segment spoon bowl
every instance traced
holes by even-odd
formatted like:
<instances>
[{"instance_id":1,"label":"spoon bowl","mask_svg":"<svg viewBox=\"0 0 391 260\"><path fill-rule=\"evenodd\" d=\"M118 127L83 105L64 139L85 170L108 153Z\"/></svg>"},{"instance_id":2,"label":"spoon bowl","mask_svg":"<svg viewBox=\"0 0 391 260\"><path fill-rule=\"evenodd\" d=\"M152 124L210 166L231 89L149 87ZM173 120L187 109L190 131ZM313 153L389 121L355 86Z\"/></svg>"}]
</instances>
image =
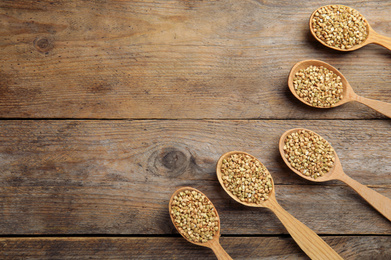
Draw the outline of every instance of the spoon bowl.
<instances>
[{"instance_id":1,"label":"spoon bowl","mask_svg":"<svg viewBox=\"0 0 391 260\"><path fill-rule=\"evenodd\" d=\"M217 258L221 260L232 260L232 259L221 246L219 242L220 234L220 219L217 211L214 205L213 204L205 194L194 188L190 187L182 187L175 191L172 195L169 202L169 213L171 220L175 227L182 236L188 241L199 246L202 246L210 248L213 250ZM200 194L201 194L210 201L216 216L215 218L217 219L218 223L218 229L212 239L207 241L208 242L203 243L192 241L190 240L179 231L179 228L176 223L172 215L172 204L175 196L179 194L181 192L188 191L194 191Z\"/></svg>"},{"instance_id":2,"label":"spoon bowl","mask_svg":"<svg viewBox=\"0 0 391 260\"><path fill-rule=\"evenodd\" d=\"M216 173L219 181L224 190L236 201L244 205L254 207L263 207L268 208L276 215L295 241L306 254L312 259L342 259L330 246L313 231L290 214L280 206L275 197L275 189L273 179L271 177L272 188L267 199L258 204L245 202L239 199L229 190L224 185L222 173L222 165L224 160L230 158L231 155L236 154L243 154L251 157L259 162L255 157L245 152L237 151L232 151L222 155L217 163L216 169Z\"/></svg>"},{"instance_id":3,"label":"spoon bowl","mask_svg":"<svg viewBox=\"0 0 391 260\"><path fill-rule=\"evenodd\" d=\"M328 107L322 107L314 106L300 97L299 96L296 91L293 84L296 73L303 69L305 69L310 66L324 67L333 72L341 78L343 89L343 97L340 101L335 104L331 105L331 107L336 107L348 102L352 100L356 95L353 90L351 86L341 72L331 65L325 62L318 60L305 60L295 64L292 68L289 74L288 79L288 85L290 90L294 96L302 102L310 106L318 108L330 108Z\"/></svg>"},{"instance_id":4,"label":"spoon bowl","mask_svg":"<svg viewBox=\"0 0 391 260\"><path fill-rule=\"evenodd\" d=\"M292 68L288 76L288 85L290 90L295 97L305 104L313 107L320 108L330 108L339 106L348 102L355 101L363 104L379 112L386 116L391 118L391 104L389 103L362 97L356 94L351 86L347 80L341 72L337 69L331 65L325 62L318 60L305 60L295 64ZM313 66L326 68L334 73L341 78L343 89L342 95L343 95L342 99L329 107L322 107L314 106L310 103L306 101L298 95L295 89L294 84L294 79L297 72L310 66Z\"/></svg>"},{"instance_id":5,"label":"spoon bowl","mask_svg":"<svg viewBox=\"0 0 391 260\"><path fill-rule=\"evenodd\" d=\"M353 189L371 205L384 216L391 221L391 199L388 198L360 183L354 180L345 174L343 170L342 165L334 149L333 148L335 159L334 164L329 171L322 176L318 177L315 179L309 176L303 174L292 166L285 156L284 148L286 139L290 134L304 130L308 132L311 132L319 136L320 135L310 130L302 128L297 128L286 131L281 137L279 143L279 148L280 154L284 161L291 170L298 175L303 178L310 181L317 182L323 182L331 180L339 180L344 182Z\"/></svg>"},{"instance_id":6,"label":"spoon bowl","mask_svg":"<svg viewBox=\"0 0 391 260\"><path fill-rule=\"evenodd\" d=\"M300 176L305 179L315 182L321 182L338 179L338 174L341 172L337 169L342 168L342 166L338 157L335 151L334 152L335 159L334 164L330 171L326 173L322 176L318 177L315 179L310 176L307 176L303 174L292 166L288 160L285 156L284 145L285 147L285 141L287 137L288 136L293 133L303 130L315 133L316 134L315 132L306 129L300 128L295 128L297 129L292 129L285 132L280 138L279 145L279 149L281 156L286 164L292 171Z\"/></svg>"},{"instance_id":7,"label":"spoon bowl","mask_svg":"<svg viewBox=\"0 0 391 260\"><path fill-rule=\"evenodd\" d=\"M246 152L236 151L232 151L224 154L220 157L217 163L216 170L217 176L220 183L223 188L230 197L240 203L246 206L255 207L269 207L270 199L275 200L275 192L273 178L271 178L272 185L272 189L270 193L267 195L269 195L269 199L261 202L261 204L251 203L246 202L240 200L227 189L223 183L222 174L221 170L222 166L223 160L228 159L231 155L236 154L244 154L254 158L256 158Z\"/></svg>"},{"instance_id":8,"label":"spoon bowl","mask_svg":"<svg viewBox=\"0 0 391 260\"><path fill-rule=\"evenodd\" d=\"M312 35L322 44L327 47L340 51L353 51L363 47L364 46L372 43L380 45L390 50L391 50L391 38L381 35L374 31L374 30L370 25L363 15L356 10L355 11L361 16L363 20L366 24L367 34L367 38L363 41L360 43L355 45L350 48L346 49L347 48L344 49L332 46L327 44L323 41L317 36L313 27L312 20L313 22L314 17L319 10L326 7L328 7L331 5L327 5L318 8L311 14L309 22L309 27ZM347 6L342 5L338 5L346 8Z\"/></svg>"}]
</instances>

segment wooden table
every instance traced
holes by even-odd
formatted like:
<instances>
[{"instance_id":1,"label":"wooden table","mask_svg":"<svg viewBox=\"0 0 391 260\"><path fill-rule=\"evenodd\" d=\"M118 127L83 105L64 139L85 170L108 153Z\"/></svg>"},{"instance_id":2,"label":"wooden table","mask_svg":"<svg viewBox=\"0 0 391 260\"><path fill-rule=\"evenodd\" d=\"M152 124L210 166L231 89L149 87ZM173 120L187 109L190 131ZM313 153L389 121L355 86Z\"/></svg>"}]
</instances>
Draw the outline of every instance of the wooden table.
<instances>
[{"instance_id":1,"label":"wooden table","mask_svg":"<svg viewBox=\"0 0 391 260\"><path fill-rule=\"evenodd\" d=\"M270 171L274 179L277 199L286 210L317 233L345 259L391 259L391 223L348 187L338 181L319 184L311 183L292 173L280 158L277 144L282 133L291 128L302 127L316 131L328 140L336 150L346 174L391 199L391 120L358 103L346 104L338 108L325 110L311 108L296 100L288 89L286 81L290 69L296 62L306 59L319 59L334 65L345 75L358 94L391 103L391 51L373 44L353 52L343 53L326 48L309 35L308 20L312 11L323 5L325 1L268 1L232 0L210 1L191 0L91 1L0 1L0 259L7 259L118 259L216 259L211 250L188 243L175 231L168 214L168 200L177 188L188 185L203 191L216 206L221 218L221 244L234 259L307 259L304 254L270 210L244 207L232 200L219 185L215 171L216 162L223 153L233 150L242 150L257 156ZM378 33L391 36L391 1L347 1L343 3L359 10Z\"/></svg>"}]
</instances>

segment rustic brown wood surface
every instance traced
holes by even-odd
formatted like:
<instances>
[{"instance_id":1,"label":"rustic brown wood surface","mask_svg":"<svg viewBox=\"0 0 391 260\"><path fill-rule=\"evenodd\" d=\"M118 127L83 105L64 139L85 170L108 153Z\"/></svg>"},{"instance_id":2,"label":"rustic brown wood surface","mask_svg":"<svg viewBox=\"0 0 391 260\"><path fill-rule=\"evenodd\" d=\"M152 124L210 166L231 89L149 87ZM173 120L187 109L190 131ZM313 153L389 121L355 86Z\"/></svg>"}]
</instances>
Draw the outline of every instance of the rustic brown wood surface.
<instances>
[{"instance_id":1,"label":"rustic brown wood surface","mask_svg":"<svg viewBox=\"0 0 391 260\"><path fill-rule=\"evenodd\" d=\"M279 155L278 142L281 134L292 128L302 127L315 131L327 139L335 149L347 175L391 199L391 120L359 103L349 103L333 109L322 110L309 107L294 98L287 85L288 72L296 62L307 59L323 60L338 68L360 96L391 103L391 52L382 46L370 45L349 53L337 52L322 45L311 36L308 26L309 15L325 1L287 1L223 0L219 1L179 0L36 1L28 0L5 0L0 2L0 259L216 259L212 251L187 242L176 232L168 214L168 202L172 193L179 187L191 186L205 193L217 208L221 219L221 244L233 259L307 259L305 255L289 235L284 227L270 210L246 207L232 200L219 185L215 170L217 160L223 153L234 150L246 151L261 159L274 178L277 200L283 208L314 231L345 259L390 259L391 223L350 188L341 182L313 183L299 177L289 170ZM342 3L360 11L378 33L391 37L391 2L346 0Z\"/></svg>"},{"instance_id":2,"label":"rustic brown wood surface","mask_svg":"<svg viewBox=\"0 0 391 260\"><path fill-rule=\"evenodd\" d=\"M197 246L177 237L153 237L149 238L139 237L135 238L113 237L106 238L102 237L92 237L62 238L54 237L52 238L0 238L0 246L5 250L0 252L0 257L17 259L30 257L30 259L79 259L216 259L211 249ZM221 237L221 244L227 248L227 252L235 259L309 259L306 255L300 251L291 238L287 237ZM328 236L323 239L334 248L339 251L344 259L386 259L391 253L389 237L366 236ZM365 248L364 245L371 243L372 247Z\"/></svg>"},{"instance_id":3,"label":"rustic brown wood surface","mask_svg":"<svg viewBox=\"0 0 391 260\"><path fill-rule=\"evenodd\" d=\"M247 120L243 121L231 120L107 120L101 121L14 120L2 122L0 139L1 169L0 190L2 205L0 229L3 236L14 235L58 235L66 237L70 235L168 235L177 234L169 218L167 207L170 196L180 186L192 186L201 190L213 201L221 217L221 235L284 236L288 233L275 216L267 209L249 208L235 202L220 188L215 172L216 161L225 151L234 150L249 151L260 159L270 170L276 183L276 197L283 207L290 213L320 235L376 235L371 241L378 239L390 242L391 226L388 220L378 213L351 189L339 182L316 184L302 179L288 169L279 156L278 139L285 130L299 126L315 130L329 140L338 153L347 174L386 196L391 198L390 161L390 122L386 120L307 121L297 120ZM374 245L367 243L362 246L367 249ZM368 133L362 129L371 129Z\"/></svg>"},{"instance_id":4,"label":"rustic brown wood surface","mask_svg":"<svg viewBox=\"0 0 391 260\"><path fill-rule=\"evenodd\" d=\"M358 94L370 98L391 102L390 84L391 80L391 64L390 51L380 46L371 45L352 53L343 53L328 49L311 36L308 26L309 17L316 8L324 5L324 1L309 1L293 3L289 1L224 0L220 1L179 0L141 1L20 1L0 1L0 55L2 59L0 66L2 94L0 98L1 107L0 116L8 118L229 118L330 118L376 118L382 116L359 104L347 104L340 108L327 111L309 108L294 99L287 87L286 81L289 70L296 62L305 59L319 59L327 62L341 70ZM344 1L344 4L352 6L364 15L375 30L385 35L391 36L391 1Z\"/></svg>"}]
</instances>

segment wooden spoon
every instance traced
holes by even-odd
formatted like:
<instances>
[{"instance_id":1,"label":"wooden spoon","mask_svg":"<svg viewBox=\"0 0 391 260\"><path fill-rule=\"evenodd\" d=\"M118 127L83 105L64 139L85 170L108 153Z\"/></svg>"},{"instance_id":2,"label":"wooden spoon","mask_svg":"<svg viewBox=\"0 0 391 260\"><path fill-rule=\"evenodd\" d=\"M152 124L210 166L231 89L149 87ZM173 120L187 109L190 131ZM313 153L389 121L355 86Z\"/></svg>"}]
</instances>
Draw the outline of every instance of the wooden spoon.
<instances>
[{"instance_id":1,"label":"wooden spoon","mask_svg":"<svg viewBox=\"0 0 391 260\"><path fill-rule=\"evenodd\" d=\"M223 182L221 170L223 160L229 158L233 154L245 154L255 158L255 157L247 153L239 151L232 151L222 155L218 161L216 168L217 177L224 190L236 201L244 205L254 207L265 207L270 209L279 219L296 242L307 255L312 259L342 259L332 248L313 231L291 215L279 205L275 197L275 191L273 179L272 180L272 189L268 199L262 202L262 204L249 203L241 201L226 188Z\"/></svg>"},{"instance_id":2,"label":"wooden spoon","mask_svg":"<svg viewBox=\"0 0 391 260\"><path fill-rule=\"evenodd\" d=\"M336 68L325 62L317 60L306 60L297 63L293 66L289 74L288 79L288 85L290 90L294 96L302 102L310 106L320 108L326 108L324 107L319 107L315 106L299 97L294 87L293 81L296 73L300 70L308 67L312 65L318 67L322 66L332 71L337 75L341 77L343 88L343 98L337 103L330 107L336 107L348 102L352 101L356 101L365 105L379 112L386 116L391 118L391 104L384 102L366 98L357 95L353 90L351 86L341 72L339 72Z\"/></svg>"},{"instance_id":3,"label":"wooden spoon","mask_svg":"<svg viewBox=\"0 0 391 260\"><path fill-rule=\"evenodd\" d=\"M313 12L310 18L309 24L310 30L312 34L319 42L328 47L339 51L351 51L356 50L368 44L372 43L380 45L390 50L391 50L391 38L381 35L374 31L365 18L360 14L360 15L366 23L367 25L367 29L368 35L366 39L362 42L359 44L355 45L348 49L344 49L328 45L320 39L317 36L312 25L312 22L315 15L318 10L327 6L322 6ZM339 5L342 6L344 5Z\"/></svg>"},{"instance_id":4,"label":"wooden spoon","mask_svg":"<svg viewBox=\"0 0 391 260\"><path fill-rule=\"evenodd\" d=\"M173 224L180 234L188 241L194 244L201 246L207 247L212 249L216 256L219 260L232 260L232 259L222 247L219 242L220 234L220 219L216 209L212 203L211 201L211 204L213 208L216 215L216 217L218 221L218 230L217 232L212 239L204 243L200 243L192 241L191 241L180 232L175 222L171 213L171 206L175 196L179 193L179 192L188 190L191 191L195 191L203 195L210 201L205 194L194 188L190 187L182 187L174 192L169 202L169 213Z\"/></svg>"},{"instance_id":5,"label":"wooden spoon","mask_svg":"<svg viewBox=\"0 0 391 260\"><path fill-rule=\"evenodd\" d=\"M348 185L352 188L371 205L384 216L391 221L391 199L384 196L362 184L358 182L346 175L343 171L341 163L335 151L334 152L335 158L335 162L333 168L327 173L315 179L309 176L304 175L294 168L291 165L285 156L284 148L285 142L285 138L292 133L302 130L315 133L315 132L306 129L300 128L288 130L281 136L279 143L279 147L280 153L284 161L288 166L291 170L301 177L311 181L318 182L322 182L332 180L338 180L342 181Z\"/></svg>"}]
</instances>

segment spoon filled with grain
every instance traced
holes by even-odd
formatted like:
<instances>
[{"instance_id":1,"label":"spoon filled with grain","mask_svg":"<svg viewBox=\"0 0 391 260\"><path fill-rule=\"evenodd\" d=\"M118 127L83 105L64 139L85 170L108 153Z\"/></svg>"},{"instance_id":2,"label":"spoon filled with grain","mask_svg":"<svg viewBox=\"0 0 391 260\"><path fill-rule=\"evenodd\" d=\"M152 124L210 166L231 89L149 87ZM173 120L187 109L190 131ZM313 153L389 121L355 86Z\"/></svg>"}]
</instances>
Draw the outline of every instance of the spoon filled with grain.
<instances>
[{"instance_id":1,"label":"spoon filled with grain","mask_svg":"<svg viewBox=\"0 0 391 260\"><path fill-rule=\"evenodd\" d=\"M364 17L356 10L350 7L342 5L327 5L319 8L312 13L309 23L310 30L313 36L322 44L333 49L341 51L352 51L360 48L368 44L373 43L380 45L390 50L391 50L391 38L379 34L375 32Z\"/></svg>"},{"instance_id":2,"label":"spoon filled with grain","mask_svg":"<svg viewBox=\"0 0 391 260\"><path fill-rule=\"evenodd\" d=\"M279 143L279 150L283 159L290 169L301 177L314 182L322 182L332 180L341 180L352 188L371 205L391 222L391 199L388 198L360 183L354 180L345 174L339 159L335 151L332 147L326 140L316 133L306 129L299 128L286 131L281 137Z\"/></svg>"},{"instance_id":3,"label":"spoon filled with grain","mask_svg":"<svg viewBox=\"0 0 391 260\"><path fill-rule=\"evenodd\" d=\"M276 215L299 246L311 259L342 259L332 248L313 231L295 218L280 206L275 197L274 183L271 175L265 166L255 157L245 152L233 151L222 155L218 161L216 168L217 177L224 190L236 201L244 205L254 207L264 207L268 208Z\"/></svg>"},{"instance_id":4,"label":"spoon filled with grain","mask_svg":"<svg viewBox=\"0 0 391 260\"><path fill-rule=\"evenodd\" d=\"M302 102L310 106L318 108L327 108L336 107L351 101L355 101L363 104L379 112L388 117L391 117L391 104L384 102L363 97L356 94L351 86L341 72L336 69L336 68L325 62L317 60L307 60L296 63L292 68L288 77L288 86L293 95Z\"/></svg>"},{"instance_id":5,"label":"spoon filled with grain","mask_svg":"<svg viewBox=\"0 0 391 260\"><path fill-rule=\"evenodd\" d=\"M190 187L182 187L174 192L169 202L169 211L171 219L175 227L186 240L197 245L207 247L212 249L218 259L223 260L233 260L222 247L219 242L220 234L220 220L217 211L212 203L205 194L194 188Z\"/></svg>"}]
</instances>

